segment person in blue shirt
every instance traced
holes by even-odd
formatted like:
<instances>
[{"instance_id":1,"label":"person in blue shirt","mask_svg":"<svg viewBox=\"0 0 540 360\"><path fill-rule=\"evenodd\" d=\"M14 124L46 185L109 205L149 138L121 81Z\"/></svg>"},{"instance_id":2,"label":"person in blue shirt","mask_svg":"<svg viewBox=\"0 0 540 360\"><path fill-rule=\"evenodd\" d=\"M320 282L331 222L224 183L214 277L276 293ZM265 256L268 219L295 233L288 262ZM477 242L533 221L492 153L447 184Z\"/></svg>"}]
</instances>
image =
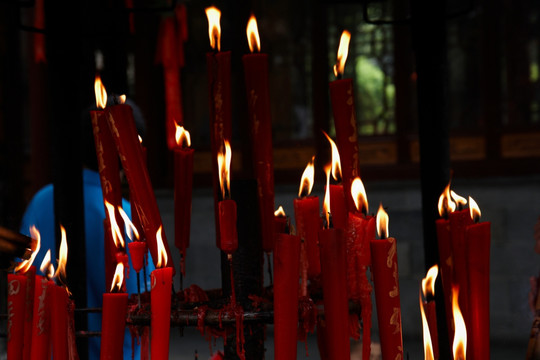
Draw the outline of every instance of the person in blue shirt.
<instances>
[{"instance_id":1,"label":"person in blue shirt","mask_svg":"<svg viewBox=\"0 0 540 360\"><path fill-rule=\"evenodd\" d=\"M102 297L104 293L108 292L110 285L105 284L104 245L104 227L105 211L95 149L89 108L83 112L82 117L81 137L83 165L82 174L83 184L84 214L86 243L87 305L90 308L102 306ZM41 237L41 248L34 261L38 268L41 263L46 252L50 249L52 258L58 258L58 253L56 247L53 184L48 184L39 190L30 201L21 220L20 233L30 236L30 227L34 226L39 230ZM132 107L136 124L140 135L144 137L145 123L140 110L130 99L126 100ZM89 342L89 360L100 359L100 337L90 337ZM101 331L101 313L88 313L88 331ZM137 294L137 279L135 271L131 270L129 276L125 278L127 292L131 294ZM124 360L132 359L132 338L127 328L124 339ZM131 218L131 207L129 201L123 199L122 206L127 215ZM140 348L135 342L134 351L135 359L140 358ZM146 273L148 276L153 269L153 261L149 259ZM142 279L143 271L141 271L141 291L144 291L143 281L147 282L148 290L150 287L149 279Z\"/></svg>"}]
</instances>

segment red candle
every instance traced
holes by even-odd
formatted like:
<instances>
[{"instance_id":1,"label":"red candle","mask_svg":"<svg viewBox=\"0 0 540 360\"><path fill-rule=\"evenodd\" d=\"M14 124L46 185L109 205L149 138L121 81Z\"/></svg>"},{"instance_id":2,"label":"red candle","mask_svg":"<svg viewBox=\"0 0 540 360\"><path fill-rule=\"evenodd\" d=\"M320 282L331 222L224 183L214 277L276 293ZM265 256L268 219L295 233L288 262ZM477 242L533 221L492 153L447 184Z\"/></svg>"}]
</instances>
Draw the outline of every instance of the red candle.
<instances>
[{"instance_id":1,"label":"red candle","mask_svg":"<svg viewBox=\"0 0 540 360\"><path fill-rule=\"evenodd\" d=\"M472 345L468 347L467 358L476 359L490 359L490 256L491 222L479 222L481 213L475 201L469 196L469 206L474 223L466 227L466 259L468 268L469 280L469 291L468 301L470 316L470 321L467 327L467 342Z\"/></svg>"},{"instance_id":2,"label":"red candle","mask_svg":"<svg viewBox=\"0 0 540 360\"><path fill-rule=\"evenodd\" d=\"M327 183L323 205L323 209L326 219L326 226L318 231L318 236L320 248L322 283L326 330L326 349L333 359L350 359L350 351L348 313L348 306L346 276L347 278L346 240L342 229L330 227L331 223L329 182L330 172L328 166L325 170L327 174Z\"/></svg>"},{"instance_id":3,"label":"red candle","mask_svg":"<svg viewBox=\"0 0 540 360\"><path fill-rule=\"evenodd\" d=\"M396 239L388 236L388 217L381 205L377 214L377 226L380 238L371 241L371 250L373 281L375 292L377 314L382 355L383 359L390 359L403 358L403 346L400 302Z\"/></svg>"},{"instance_id":4,"label":"red candle","mask_svg":"<svg viewBox=\"0 0 540 360\"><path fill-rule=\"evenodd\" d=\"M288 216L286 216L285 212L282 206L280 206L274 213L274 237L276 238L282 233L288 233L289 231L289 220Z\"/></svg>"},{"instance_id":5,"label":"red candle","mask_svg":"<svg viewBox=\"0 0 540 360\"><path fill-rule=\"evenodd\" d=\"M8 274L8 286L7 309L8 314L7 325L7 355L10 359L23 359L24 337L26 302L27 280L28 282L27 276L23 274Z\"/></svg>"},{"instance_id":6,"label":"red candle","mask_svg":"<svg viewBox=\"0 0 540 360\"><path fill-rule=\"evenodd\" d=\"M190 133L182 127L177 125L176 132L174 154L175 183L174 190L175 241L175 245L181 254L181 273L185 276L185 260L186 250L189 246L192 200L193 166L194 149L188 147L191 145Z\"/></svg>"},{"instance_id":7,"label":"red candle","mask_svg":"<svg viewBox=\"0 0 540 360\"><path fill-rule=\"evenodd\" d=\"M169 360L169 355L170 324L171 302L173 268L167 267L168 257L164 249L161 234L161 227L156 236L157 242L160 249L158 255L156 268L151 274L151 359L156 360Z\"/></svg>"},{"instance_id":8,"label":"red candle","mask_svg":"<svg viewBox=\"0 0 540 360\"><path fill-rule=\"evenodd\" d=\"M302 294L307 297L307 278L312 279L318 276L321 272L318 239L318 230L322 227L322 223L319 212L319 200L318 196L310 196L314 182L314 157L310 160L304 171L301 179L298 197L293 200L296 228L296 233L302 240L302 249L303 257L308 263L303 265L307 267L306 272L306 278L302 277Z\"/></svg>"},{"instance_id":9,"label":"red candle","mask_svg":"<svg viewBox=\"0 0 540 360\"><path fill-rule=\"evenodd\" d=\"M134 241L129 243L128 242L128 246L131 259L132 266L138 274L144 265L144 255L146 254L147 248L146 242L142 241Z\"/></svg>"},{"instance_id":10,"label":"red candle","mask_svg":"<svg viewBox=\"0 0 540 360\"><path fill-rule=\"evenodd\" d=\"M300 255L300 236L281 233L276 238L273 255L274 287L274 348L275 358L285 360L289 359L296 360L297 346L298 310L298 299Z\"/></svg>"},{"instance_id":11,"label":"red candle","mask_svg":"<svg viewBox=\"0 0 540 360\"><path fill-rule=\"evenodd\" d=\"M43 276L37 275L35 279L34 301L33 312L32 338L31 342L32 346L31 351L31 360L50 359L50 319L48 285L49 281Z\"/></svg>"},{"instance_id":12,"label":"red candle","mask_svg":"<svg viewBox=\"0 0 540 360\"><path fill-rule=\"evenodd\" d=\"M246 29L247 37L251 53L243 55L242 59L243 63L248 107L250 134L251 134L253 163L258 186L259 215L260 219L263 251L268 252L273 251L274 231L273 223L274 201L274 182L272 136L272 123L270 105L268 70L268 55L260 52L260 42L256 19L252 14Z\"/></svg>"},{"instance_id":13,"label":"red candle","mask_svg":"<svg viewBox=\"0 0 540 360\"><path fill-rule=\"evenodd\" d=\"M54 359L65 360L69 359L68 352L68 319L69 321L68 312L68 292L64 287L53 284L49 284L49 288L48 290L51 297L50 307L51 323L52 351Z\"/></svg>"},{"instance_id":14,"label":"red candle","mask_svg":"<svg viewBox=\"0 0 540 360\"><path fill-rule=\"evenodd\" d=\"M219 211L218 207L219 195L219 175L217 161L217 154L222 151L223 142L232 138L231 103L231 51L220 51L220 39L221 35L220 20L220 11L214 7L205 8L209 24L209 34L210 44L214 51L207 53L207 68L209 92L209 102L210 134L212 158L212 168L214 192L216 228L216 245L220 247L219 220Z\"/></svg>"},{"instance_id":15,"label":"red candle","mask_svg":"<svg viewBox=\"0 0 540 360\"><path fill-rule=\"evenodd\" d=\"M25 312L24 334L24 338L23 359L30 359L32 332L33 307L34 299L36 267L32 265L23 273L27 276L26 289ZM38 248L33 252L37 254Z\"/></svg>"},{"instance_id":16,"label":"red candle","mask_svg":"<svg viewBox=\"0 0 540 360\"><path fill-rule=\"evenodd\" d=\"M224 141L224 152L218 152L218 158L219 177L221 192L221 199L218 203L218 214L220 239L219 248L226 253L230 255L238 248L237 221L237 209L236 202L230 198L230 167L232 155L230 145L228 141Z\"/></svg>"},{"instance_id":17,"label":"red candle","mask_svg":"<svg viewBox=\"0 0 540 360\"><path fill-rule=\"evenodd\" d=\"M100 360L114 360L123 358L123 348L125 329L125 323L127 312L128 293L120 292L123 286L124 266L122 262L117 264L110 292L103 294L102 317L101 342Z\"/></svg>"},{"instance_id":18,"label":"red candle","mask_svg":"<svg viewBox=\"0 0 540 360\"><path fill-rule=\"evenodd\" d=\"M332 154L332 176L334 180L338 182L338 184L330 184L330 210L332 214L332 220L334 228L346 229L348 216L345 191L350 192L350 186L346 187L341 183L342 179L341 162L340 154L334 141L323 131L331 146Z\"/></svg>"},{"instance_id":19,"label":"red candle","mask_svg":"<svg viewBox=\"0 0 540 360\"><path fill-rule=\"evenodd\" d=\"M107 107L106 112L108 123L120 156L123 168L127 178L130 190L134 197L135 203L135 209L138 213L145 236L148 242L149 249L155 264L157 257L157 246L155 238L155 234L162 225L160 213L154 194L146 165L143 160L142 149L138 139L138 135L136 130L131 107L126 104L120 104ZM164 238L164 246L169 258L171 258L168 243ZM167 266L173 266L170 260Z\"/></svg>"},{"instance_id":20,"label":"red candle","mask_svg":"<svg viewBox=\"0 0 540 360\"><path fill-rule=\"evenodd\" d=\"M343 176L343 185L345 189L346 203L349 211L354 211L354 202L350 193L350 189L353 179L359 175L358 136L352 79L340 79L343 74L348 51L348 46L351 34L347 31L343 31L340 41L338 52L338 63L334 68L334 72L338 79L329 83L330 96L336 133L336 139L338 148L341 155L341 161Z\"/></svg>"}]
</instances>

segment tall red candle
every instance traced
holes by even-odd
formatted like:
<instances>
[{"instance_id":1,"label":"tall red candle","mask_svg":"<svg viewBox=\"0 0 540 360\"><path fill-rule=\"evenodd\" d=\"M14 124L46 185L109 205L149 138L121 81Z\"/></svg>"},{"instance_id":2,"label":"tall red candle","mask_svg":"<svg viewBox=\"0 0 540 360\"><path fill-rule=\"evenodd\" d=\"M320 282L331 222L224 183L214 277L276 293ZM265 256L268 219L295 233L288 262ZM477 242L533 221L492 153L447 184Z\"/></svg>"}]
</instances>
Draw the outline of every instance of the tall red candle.
<instances>
[{"instance_id":1,"label":"tall red candle","mask_svg":"<svg viewBox=\"0 0 540 360\"><path fill-rule=\"evenodd\" d=\"M351 186L345 186L342 184L342 180L341 157L337 146L327 133L323 131L323 133L328 140L331 146L332 156L332 178L339 183L329 185L330 191L330 210L332 214L332 220L334 228L346 229L348 217L348 208L346 202L346 196L352 196L344 193L350 192Z\"/></svg>"},{"instance_id":2,"label":"tall red candle","mask_svg":"<svg viewBox=\"0 0 540 360\"><path fill-rule=\"evenodd\" d=\"M471 216L474 220L474 224L467 226L465 231L466 243L466 258L468 269L469 278L468 301L470 317L470 321L467 328L467 342L472 345L467 348L467 357L475 360L486 359L490 359L490 256L491 226L491 222L479 222L480 216L480 210L472 198L469 197L469 205L471 212Z\"/></svg>"},{"instance_id":3,"label":"tall red candle","mask_svg":"<svg viewBox=\"0 0 540 360\"><path fill-rule=\"evenodd\" d=\"M372 240L371 245L372 271L376 302L377 315L378 321L382 355L383 359L390 359L403 358L403 348L401 314L398 273L397 252L397 246L396 239L392 237L388 237L388 231L383 229L388 225L388 219L381 205L377 214L377 225L381 239Z\"/></svg>"},{"instance_id":4,"label":"tall red candle","mask_svg":"<svg viewBox=\"0 0 540 360\"><path fill-rule=\"evenodd\" d=\"M268 55L260 52L260 42L256 19L252 14L247 26L247 37L251 53L242 56L248 109L248 115L252 146L252 154L256 180L258 185L259 218L260 218L263 251L268 252L273 251L274 231L273 223L274 201L274 181L271 108L270 104L268 70Z\"/></svg>"},{"instance_id":5,"label":"tall red candle","mask_svg":"<svg viewBox=\"0 0 540 360\"><path fill-rule=\"evenodd\" d=\"M274 213L274 237L276 238L282 233L288 233L289 227L289 218L285 213L281 205Z\"/></svg>"},{"instance_id":6,"label":"tall red candle","mask_svg":"<svg viewBox=\"0 0 540 360\"><path fill-rule=\"evenodd\" d=\"M190 238L191 210L192 206L193 161L194 149L190 148L191 142L189 132L182 127L177 127L175 140L176 146L174 149L174 169L175 173L174 182L174 207L175 229L175 244L181 255L181 273L185 276L185 260L186 250L189 246Z\"/></svg>"},{"instance_id":7,"label":"tall red candle","mask_svg":"<svg viewBox=\"0 0 540 360\"><path fill-rule=\"evenodd\" d=\"M103 294L102 317L101 339L100 360L114 360L123 358L123 348L125 329L125 323L127 311L128 294L121 291L123 286L124 266L122 262L117 264L111 286L110 292Z\"/></svg>"},{"instance_id":8,"label":"tall red candle","mask_svg":"<svg viewBox=\"0 0 540 360\"><path fill-rule=\"evenodd\" d=\"M171 307L172 279L173 273L171 267L167 267L168 258L164 249L160 231L155 235L160 249L157 260L158 260L156 268L151 274L151 359L156 360L169 360L170 321Z\"/></svg>"},{"instance_id":9,"label":"tall red candle","mask_svg":"<svg viewBox=\"0 0 540 360\"><path fill-rule=\"evenodd\" d=\"M50 319L49 304L50 300L48 291L49 287L49 281L43 276L37 275L35 279L34 301L33 314L31 360L44 360L50 358Z\"/></svg>"},{"instance_id":10,"label":"tall red candle","mask_svg":"<svg viewBox=\"0 0 540 360\"><path fill-rule=\"evenodd\" d=\"M53 358L60 360L69 360L68 343L68 323L69 319L68 314L68 293L64 287L53 284L49 284L49 289L48 289L51 299L50 305L51 327L52 349Z\"/></svg>"},{"instance_id":11,"label":"tall red candle","mask_svg":"<svg viewBox=\"0 0 540 360\"><path fill-rule=\"evenodd\" d=\"M134 196L135 204L135 209L138 213L145 236L147 240L149 249L155 264L157 257L157 247L155 236L158 229L162 226L162 222L159 210L146 165L143 160L142 149L139 142L131 107L125 103L106 107L106 112L108 123L116 145L129 186L131 192ZM171 258L169 247L164 235L164 246L169 258ZM174 266L170 260L167 266Z\"/></svg>"},{"instance_id":12,"label":"tall red candle","mask_svg":"<svg viewBox=\"0 0 540 360\"><path fill-rule=\"evenodd\" d=\"M35 286L36 266L31 265L27 270L22 273L27 277L26 288L25 313L24 334L24 338L23 359L27 360L30 359L32 332L33 307ZM33 252L37 253L38 249Z\"/></svg>"},{"instance_id":13,"label":"tall red candle","mask_svg":"<svg viewBox=\"0 0 540 360\"><path fill-rule=\"evenodd\" d=\"M352 79L341 79L344 69L347 57L350 34L347 30L342 33L338 53L338 63L334 68L334 72L338 79L329 83L329 87L332 110L336 134L336 141L341 157L341 163L347 208L350 212L354 210L354 202L350 193L350 189L353 179L359 175L358 136Z\"/></svg>"},{"instance_id":14,"label":"tall red candle","mask_svg":"<svg viewBox=\"0 0 540 360\"><path fill-rule=\"evenodd\" d=\"M219 186L219 175L217 161L217 156L218 152L223 151L222 147L223 141L232 139L231 102L231 51L220 51L221 44L220 11L214 7L205 8L209 24L209 33L210 45L214 51L207 53L207 69L209 93L210 138L211 142L213 184L214 192L214 199L216 234L216 244L219 248L220 237L219 230L219 212L218 205L220 189Z\"/></svg>"},{"instance_id":15,"label":"tall red candle","mask_svg":"<svg viewBox=\"0 0 540 360\"><path fill-rule=\"evenodd\" d=\"M312 279L318 276L321 272L318 239L318 231L322 226L320 215L319 197L311 195L310 196L314 182L314 156L306 167L301 178L298 197L293 200L296 228L296 232L303 242L302 246L307 262L304 266L307 266L306 273L307 277ZM307 278L302 281L302 287L305 288L304 295L307 295Z\"/></svg>"},{"instance_id":16,"label":"tall red candle","mask_svg":"<svg viewBox=\"0 0 540 360\"><path fill-rule=\"evenodd\" d=\"M224 151L218 153L217 159L219 171L219 177L221 192L221 199L218 203L218 212L220 240L219 247L221 250L230 255L238 248L237 221L237 209L236 202L230 198L230 168L232 156L231 149L229 142L225 140L224 145Z\"/></svg>"},{"instance_id":17,"label":"tall red candle","mask_svg":"<svg viewBox=\"0 0 540 360\"><path fill-rule=\"evenodd\" d=\"M7 309L8 314L7 325L7 355L9 359L23 359L24 335L26 303L26 293L27 289L26 285L28 280L25 274L8 274Z\"/></svg>"},{"instance_id":18,"label":"tall red candle","mask_svg":"<svg viewBox=\"0 0 540 360\"><path fill-rule=\"evenodd\" d=\"M330 171L328 167L325 169L327 176L327 181L323 209L326 220L326 226L318 231L318 237L320 246L321 268L324 310L325 314L326 332L326 349L333 359L350 359L350 345L349 336L347 286L346 281L347 275L347 269L346 240L343 229L336 228L332 228L330 218L332 216L330 212L330 205L331 201L329 189L329 183Z\"/></svg>"},{"instance_id":19,"label":"tall red candle","mask_svg":"<svg viewBox=\"0 0 540 360\"><path fill-rule=\"evenodd\" d=\"M300 236L281 233L276 238L273 254L273 262L274 280L273 284L274 296L274 357L278 359L289 360L287 359L295 360L297 351L298 306L298 299L300 256Z\"/></svg>"}]
</instances>

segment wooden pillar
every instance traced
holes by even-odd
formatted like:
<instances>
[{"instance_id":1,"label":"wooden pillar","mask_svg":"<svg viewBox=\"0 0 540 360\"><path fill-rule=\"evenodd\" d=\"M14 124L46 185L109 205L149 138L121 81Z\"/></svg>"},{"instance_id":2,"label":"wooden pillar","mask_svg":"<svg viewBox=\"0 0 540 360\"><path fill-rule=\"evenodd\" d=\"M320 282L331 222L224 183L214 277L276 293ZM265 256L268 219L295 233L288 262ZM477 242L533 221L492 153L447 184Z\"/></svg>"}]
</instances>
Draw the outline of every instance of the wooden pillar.
<instances>
[{"instance_id":1,"label":"wooden pillar","mask_svg":"<svg viewBox=\"0 0 540 360\"><path fill-rule=\"evenodd\" d=\"M436 226L436 220L439 216L437 207L438 199L449 179L450 175L449 140L449 130L447 116L447 51L446 36L445 1L411 0L412 39L416 62L420 156L420 170L425 263L426 270L434 264L439 262ZM440 324L439 330L440 360L451 359L451 353L446 324ZM444 323L444 303L441 291L437 291L437 319Z\"/></svg>"}]
</instances>

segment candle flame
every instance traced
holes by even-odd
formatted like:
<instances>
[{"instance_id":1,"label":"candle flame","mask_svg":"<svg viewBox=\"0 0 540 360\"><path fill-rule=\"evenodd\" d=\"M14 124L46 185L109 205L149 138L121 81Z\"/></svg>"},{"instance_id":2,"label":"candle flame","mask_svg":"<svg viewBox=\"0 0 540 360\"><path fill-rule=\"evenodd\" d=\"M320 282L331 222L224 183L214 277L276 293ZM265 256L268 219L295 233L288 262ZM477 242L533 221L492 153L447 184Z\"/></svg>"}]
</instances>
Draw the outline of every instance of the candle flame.
<instances>
[{"instance_id":1,"label":"candle flame","mask_svg":"<svg viewBox=\"0 0 540 360\"><path fill-rule=\"evenodd\" d=\"M351 36L350 32L344 29L341 36L337 54L337 61L334 67L334 74L337 78L339 75L343 75L346 61L347 60L349 44Z\"/></svg>"},{"instance_id":2,"label":"candle flame","mask_svg":"<svg viewBox=\"0 0 540 360\"><path fill-rule=\"evenodd\" d=\"M443 191L439 198L438 204L438 208L439 214L441 217L445 217L450 213L454 212L456 208L456 204L455 203L452 199L450 191L450 182L449 182Z\"/></svg>"},{"instance_id":3,"label":"candle flame","mask_svg":"<svg viewBox=\"0 0 540 360\"><path fill-rule=\"evenodd\" d=\"M376 220L377 232L379 236L381 239L385 239L389 237L388 225L389 221L389 217L382 205L382 203L381 202L376 216Z\"/></svg>"},{"instance_id":4,"label":"candle flame","mask_svg":"<svg viewBox=\"0 0 540 360\"><path fill-rule=\"evenodd\" d=\"M177 145L182 146L190 147L191 145L191 139L189 131L185 130L184 127L179 125L175 122L175 126L176 130L175 133L175 137Z\"/></svg>"},{"instance_id":5,"label":"candle flame","mask_svg":"<svg viewBox=\"0 0 540 360\"><path fill-rule=\"evenodd\" d=\"M111 292L119 292L122 287L124 279L124 265L122 262L118 262L116 267L111 286L110 291Z\"/></svg>"},{"instance_id":6,"label":"candle flame","mask_svg":"<svg viewBox=\"0 0 540 360\"><path fill-rule=\"evenodd\" d=\"M118 96L118 100L120 104L125 104L126 100L126 98L127 98L125 94L120 95Z\"/></svg>"},{"instance_id":7,"label":"candle flame","mask_svg":"<svg viewBox=\"0 0 540 360\"><path fill-rule=\"evenodd\" d=\"M314 163L315 155L314 157L313 155L311 160L307 165L302 175L298 195L298 197L308 196L311 192L313 187L314 181Z\"/></svg>"},{"instance_id":8,"label":"candle flame","mask_svg":"<svg viewBox=\"0 0 540 360\"><path fill-rule=\"evenodd\" d=\"M469 207L471 219L475 221L476 222L478 222L481 216L481 211L478 205L475 200L471 197L469 195Z\"/></svg>"},{"instance_id":9,"label":"candle flame","mask_svg":"<svg viewBox=\"0 0 540 360\"><path fill-rule=\"evenodd\" d=\"M450 193L452 198L457 205L462 206L466 205L467 203L467 199L459 195L452 190Z\"/></svg>"},{"instance_id":10,"label":"candle flame","mask_svg":"<svg viewBox=\"0 0 540 360\"><path fill-rule=\"evenodd\" d=\"M138 139L140 144L142 145L143 141L142 137L139 135L138 134Z\"/></svg>"},{"instance_id":11,"label":"candle flame","mask_svg":"<svg viewBox=\"0 0 540 360\"><path fill-rule=\"evenodd\" d=\"M433 345L432 346L431 336L427 319L424 308L422 298L420 293L419 296L419 300L421 316L422 321L423 333L424 355L424 360L434 360Z\"/></svg>"},{"instance_id":12,"label":"candle flame","mask_svg":"<svg viewBox=\"0 0 540 360\"><path fill-rule=\"evenodd\" d=\"M286 214L282 206L280 205L278 209L274 212L274 215L278 217L286 217Z\"/></svg>"},{"instance_id":13,"label":"candle flame","mask_svg":"<svg viewBox=\"0 0 540 360\"><path fill-rule=\"evenodd\" d=\"M61 242L59 251L59 255L58 266L54 277L58 279L60 283L66 285L66 281L67 275L66 270L68 251L66 232L65 228L60 224L61 236Z\"/></svg>"},{"instance_id":14,"label":"candle flame","mask_svg":"<svg viewBox=\"0 0 540 360\"><path fill-rule=\"evenodd\" d=\"M111 230L113 241L116 247L123 249L125 245L122 233L116 219L114 206L106 200L104 200L105 205L107 210L110 223Z\"/></svg>"},{"instance_id":15,"label":"candle flame","mask_svg":"<svg viewBox=\"0 0 540 360\"><path fill-rule=\"evenodd\" d=\"M41 272L45 274L45 275L49 280L53 278L54 274L55 273L53 264L51 262L51 252L49 248L46 253L44 257L40 266L40 268Z\"/></svg>"},{"instance_id":16,"label":"candle flame","mask_svg":"<svg viewBox=\"0 0 540 360\"><path fill-rule=\"evenodd\" d=\"M438 273L438 265L433 265L428 271L425 278L421 280L422 293L425 299L428 295L429 296L433 297L435 294L435 283Z\"/></svg>"},{"instance_id":17,"label":"candle flame","mask_svg":"<svg viewBox=\"0 0 540 360\"><path fill-rule=\"evenodd\" d=\"M96 100L96 107L100 109L104 109L106 107L107 101L107 93L99 75L96 75L95 79L94 88Z\"/></svg>"},{"instance_id":18,"label":"candle flame","mask_svg":"<svg viewBox=\"0 0 540 360\"><path fill-rule=\"evenodd\" d=\"M368 214L368 202L366 192L363 183L358 175L354 179L351 185L351 194L355 204L357 210L360 211L364 208L364 213Z\"/></svg>"},{"instance_id":19,"label":"candle flame","mask_svg":"<svg viewBox=\"0 0 540 360\"><path fill-rule=\"evenodd\" d=\"M455 333L454 331L453 350L454 360L466 360L467 338L467 332L465 323L459 305L458 300L459 290L457 286L452 286L452 309L453 313L454 325Z\"/></svg>"},{"instance_id":20,"label":"candle flame","mask_svg":"<svg viewBox=\"0 0 540 360\"><path fill-rule=\"evenodd\" d=\"M340 182L342 178L342 176L340 158L339 152L337 146L327 133L323 131L324 134L330 143L332 151L332 176L335 181Z\"/></svg>"},{"instance_id":21,"label":"candle flame","mask_svg":"<svg viewBox=\"0 0 540 360\"><path fill-rule=\"evenodd\" d=\"M258 30L257 21L254 15L251 15L246 28L246 31L248 43L250 50L253 54L254 51L260 52L260 39Z\"/></svg>"},{"instance_id":22,"label":"candle flame","mask_svg":"<svg viewBox=\"0 0 540 360\"><path fill-rule=\"evenodd\" d=\"M223 198L226 198L226 193L230 193L230 166L232 157L230 143L226 140L224 140L224 154L222 151L218 152L218 159L219 178L220 186Z\"/></svg>"},{"instance_id":23,"label":"candle flame","mask_svg":"<svg viewBox=\"0 0 540 360\"><path fill-rule=\"evenodd\" d=\"M40 249L41 245L41 236L39 230L33 224L30 228L30 232L31 238L35 240L32 245L33 245L32 252L29 259L21 261L15 268L15 272L19 272L25 273L29 270L35 259Z\"/></svg>"},{"instance_id":24,"label":"candle flame","mask_svg":"<svg viewBox=\"0 0 540 360\"><path fill-rule=\"evenodd\" d=\"M162 226L160 226L156 233L157 246L158 256L156 267L157 268L161 268L166 266L168 262L168 258L166 250L163 242L162 235Z\"/></svg>"},{"instance_id":25,"label":"candle flame","mask_svg":"<svg viewBox=\"0 0 540 360\"><path fill-rule=\"evenodd\" d=\"M127 237L132 241L137 240L140 238L139 233L137 229L130 219L126 212L119 205L118 209L121 216L124 221Z\"/></svg>"},{"instance_id":26,"label":"candle flame","mask_svg":"<svg viewBox=\"0 0 540 360\"><path fill-rule=\"evenodd\" d=\"M323 205L323 209L324 215L326 219L326 227L330 229L330 218L331 214L330 207L330 177L331 167L333 167L329 164L323 168L326 175L326 185L324 198Z\"/></svg>"},{"instance_id":27,"label":"candle flame","mask_svg":"<svg viewBox=\"0 0 540 360\"><path fill-rule=\"evenodd\" d=\"M205 9L208 21L209 39L211 48L215 50L220 51L221 32L220 22L220 18L221 14L220 10L213 6Z\"/></svg>"}]
</instances>

